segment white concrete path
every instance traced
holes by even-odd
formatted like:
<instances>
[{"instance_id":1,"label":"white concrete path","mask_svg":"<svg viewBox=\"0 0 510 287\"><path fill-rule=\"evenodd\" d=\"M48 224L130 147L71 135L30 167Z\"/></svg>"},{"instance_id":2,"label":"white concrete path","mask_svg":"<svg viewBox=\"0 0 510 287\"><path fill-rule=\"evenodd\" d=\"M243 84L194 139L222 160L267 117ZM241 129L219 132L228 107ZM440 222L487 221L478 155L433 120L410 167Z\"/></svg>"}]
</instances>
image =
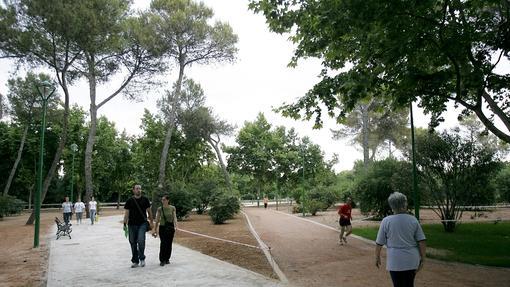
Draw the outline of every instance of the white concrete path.
<instances>
[{"instance_id":1,"label":"white concrete path","mask_svg":"<svg viewBox=\"0 0 510 287\"><path fill-rule=\"evenodd\" d=\"M60 286L193 286L283 286L283 284L259 274L186 248L176 244L173 245L173 252L170 265L159 266L159 238L153 238L147 234L146 241L146 267L130 268L130 263L131 254L129 242L124 236L121 222L122 216L112 216L108 217L101 217L97 224L91 226L88 220L80 225L73 224L72 240L65 236L55 241L56 235L51 240L47 287Z\"/></svg>"}]
</instances>

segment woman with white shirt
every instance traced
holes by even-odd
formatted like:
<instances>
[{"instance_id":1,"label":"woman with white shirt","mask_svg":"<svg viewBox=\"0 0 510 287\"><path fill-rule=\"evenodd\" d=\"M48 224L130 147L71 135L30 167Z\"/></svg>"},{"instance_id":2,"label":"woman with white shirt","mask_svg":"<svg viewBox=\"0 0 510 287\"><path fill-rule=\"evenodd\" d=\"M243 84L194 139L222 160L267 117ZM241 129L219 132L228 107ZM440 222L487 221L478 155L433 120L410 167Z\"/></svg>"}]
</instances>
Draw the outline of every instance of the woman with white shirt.
<instances>
[{"instance_id":1,"label":"woman with white shirt","mask_svg":"<svg viewBox=\"0 0 510 287\"><path fill-rule=\"evenodd\" d=\"M417 219L413 216L407 213L407 199L405 195L398 192L394 192L388 197L388 202L394 214L386 217L381 222L377 236L376 243L376 265L378 269L381 265L381 261L380 257L382 246L387 245L387 253L386 268L390 273L394 287L410 287L414 286L415 274L422 268L425 258L426 249L425 236L421 227Z\"/></svg>"},{"instance_id":2,"label":"woman with white shirt","mask_svg":"<svg viewBox=\"0 0 510 287\"><path fill-rule=\"evenodd\" d=\"M95 220L97 209L97 202L95 201L93 195L91 198L91 201L89 201L89 211L90 215L91 225L93 225Z\"/></svg>"}]
</instances>

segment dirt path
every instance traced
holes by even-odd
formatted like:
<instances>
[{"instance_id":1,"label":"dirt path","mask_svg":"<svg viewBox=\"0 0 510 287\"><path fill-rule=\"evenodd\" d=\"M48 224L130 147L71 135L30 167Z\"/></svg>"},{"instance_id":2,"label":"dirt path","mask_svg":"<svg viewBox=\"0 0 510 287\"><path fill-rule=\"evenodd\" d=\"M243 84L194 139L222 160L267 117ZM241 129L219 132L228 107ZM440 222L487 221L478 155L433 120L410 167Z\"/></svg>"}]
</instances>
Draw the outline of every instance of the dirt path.
<instances>
[{"instance_id":1,"label":"dirt path","mask_svg":"<svg viewBox=\"0 0 510 287\"><path fill-rule=\"evenodd\" d=\"M271 248L271 252L279 266L293 286L391 286L391 280L388 273L383 269L377 269L374 265L374 249L373 245L351 237L347 246L338 245L338 233L332 230L291 215L269 209L257 208L245 208L244 210L248 215L255 229L265 243ZM428 260L423 271L417 275L416 286L507 286L510 281L510 270L503 268L492 268L452 263L448 263L435 260Z\"/></svg>"}]
</instances>

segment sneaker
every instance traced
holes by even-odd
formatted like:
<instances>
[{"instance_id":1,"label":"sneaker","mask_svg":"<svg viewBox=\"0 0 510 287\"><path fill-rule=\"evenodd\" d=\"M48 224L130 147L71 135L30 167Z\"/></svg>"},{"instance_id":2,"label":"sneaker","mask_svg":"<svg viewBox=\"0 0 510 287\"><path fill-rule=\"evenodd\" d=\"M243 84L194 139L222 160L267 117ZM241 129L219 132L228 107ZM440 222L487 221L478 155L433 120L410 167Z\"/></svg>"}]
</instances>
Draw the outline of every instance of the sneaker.
<instances>
[{"instance_id":1,"label":"sneaker","mask_svg":"<svg viewBox=\"0 0 510 287\"><path fill-rule=\"evenodd\" d=\"M143 267L145 266L145 260L140 260L140 266Z\"/></svg>"},{"instance_id":2,"label":"sneaker","mask_svg":"<svg viewBox=\"0 0 510 287\"><path fill-rule=\"evenodd\" d=\"M165 264L165 262L160 262L160 266L164 266Z\"/></svg>"},{"instance_id":3,"label":"sneaker","mask_svg":"<svg viewBox=\"0 0 510 287\"><path fill-rule=\"evenodd\" d=\"M131 268L136 268L140 265L138 263L132 263Z\"/></svg>"},{"instance_id":4,"label":"sneaker","mask_svg":"<svg viewBox=\"0 0 510 287\"><path fill-rule=\"evenodd\" d=\"M341 238L343 239L344 243L347 243L347 241L346 237Z\"/></svg>"},{"instance_id":5,"label":"sneaker","mask_svg":"<svg viewBox=\"0 0 510 287\"><path fill-rule=\"evenodd\" d=\"M167 260L166 259L165 264L170 264L170 262L171 261Z\"/></svg>"}]
</instances>

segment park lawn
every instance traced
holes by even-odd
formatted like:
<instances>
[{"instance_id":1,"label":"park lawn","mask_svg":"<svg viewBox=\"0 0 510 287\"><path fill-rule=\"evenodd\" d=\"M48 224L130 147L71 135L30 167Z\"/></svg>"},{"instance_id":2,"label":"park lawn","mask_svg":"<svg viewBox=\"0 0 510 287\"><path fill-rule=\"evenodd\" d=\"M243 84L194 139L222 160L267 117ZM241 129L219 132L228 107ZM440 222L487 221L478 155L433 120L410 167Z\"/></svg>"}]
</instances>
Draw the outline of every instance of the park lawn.
<instances>
[{"instance_id":1,"label":"park lawn","mask_svg":"<svg viewBox=\"0 0 510 287\"><path fill-rule=\"evenodd\" d=\"M428 252L426 256L447 261L452 261L491 266L510 267L510 222L501 222L497 224L491 223L461 223L452 234L445 232L441 224L430 224L422 225L425 234L427 238L427 247L434 248ZM362 237L375 241L378 229L378 227L354 228L353 233Z\"/></svg>"}]
</instances>

